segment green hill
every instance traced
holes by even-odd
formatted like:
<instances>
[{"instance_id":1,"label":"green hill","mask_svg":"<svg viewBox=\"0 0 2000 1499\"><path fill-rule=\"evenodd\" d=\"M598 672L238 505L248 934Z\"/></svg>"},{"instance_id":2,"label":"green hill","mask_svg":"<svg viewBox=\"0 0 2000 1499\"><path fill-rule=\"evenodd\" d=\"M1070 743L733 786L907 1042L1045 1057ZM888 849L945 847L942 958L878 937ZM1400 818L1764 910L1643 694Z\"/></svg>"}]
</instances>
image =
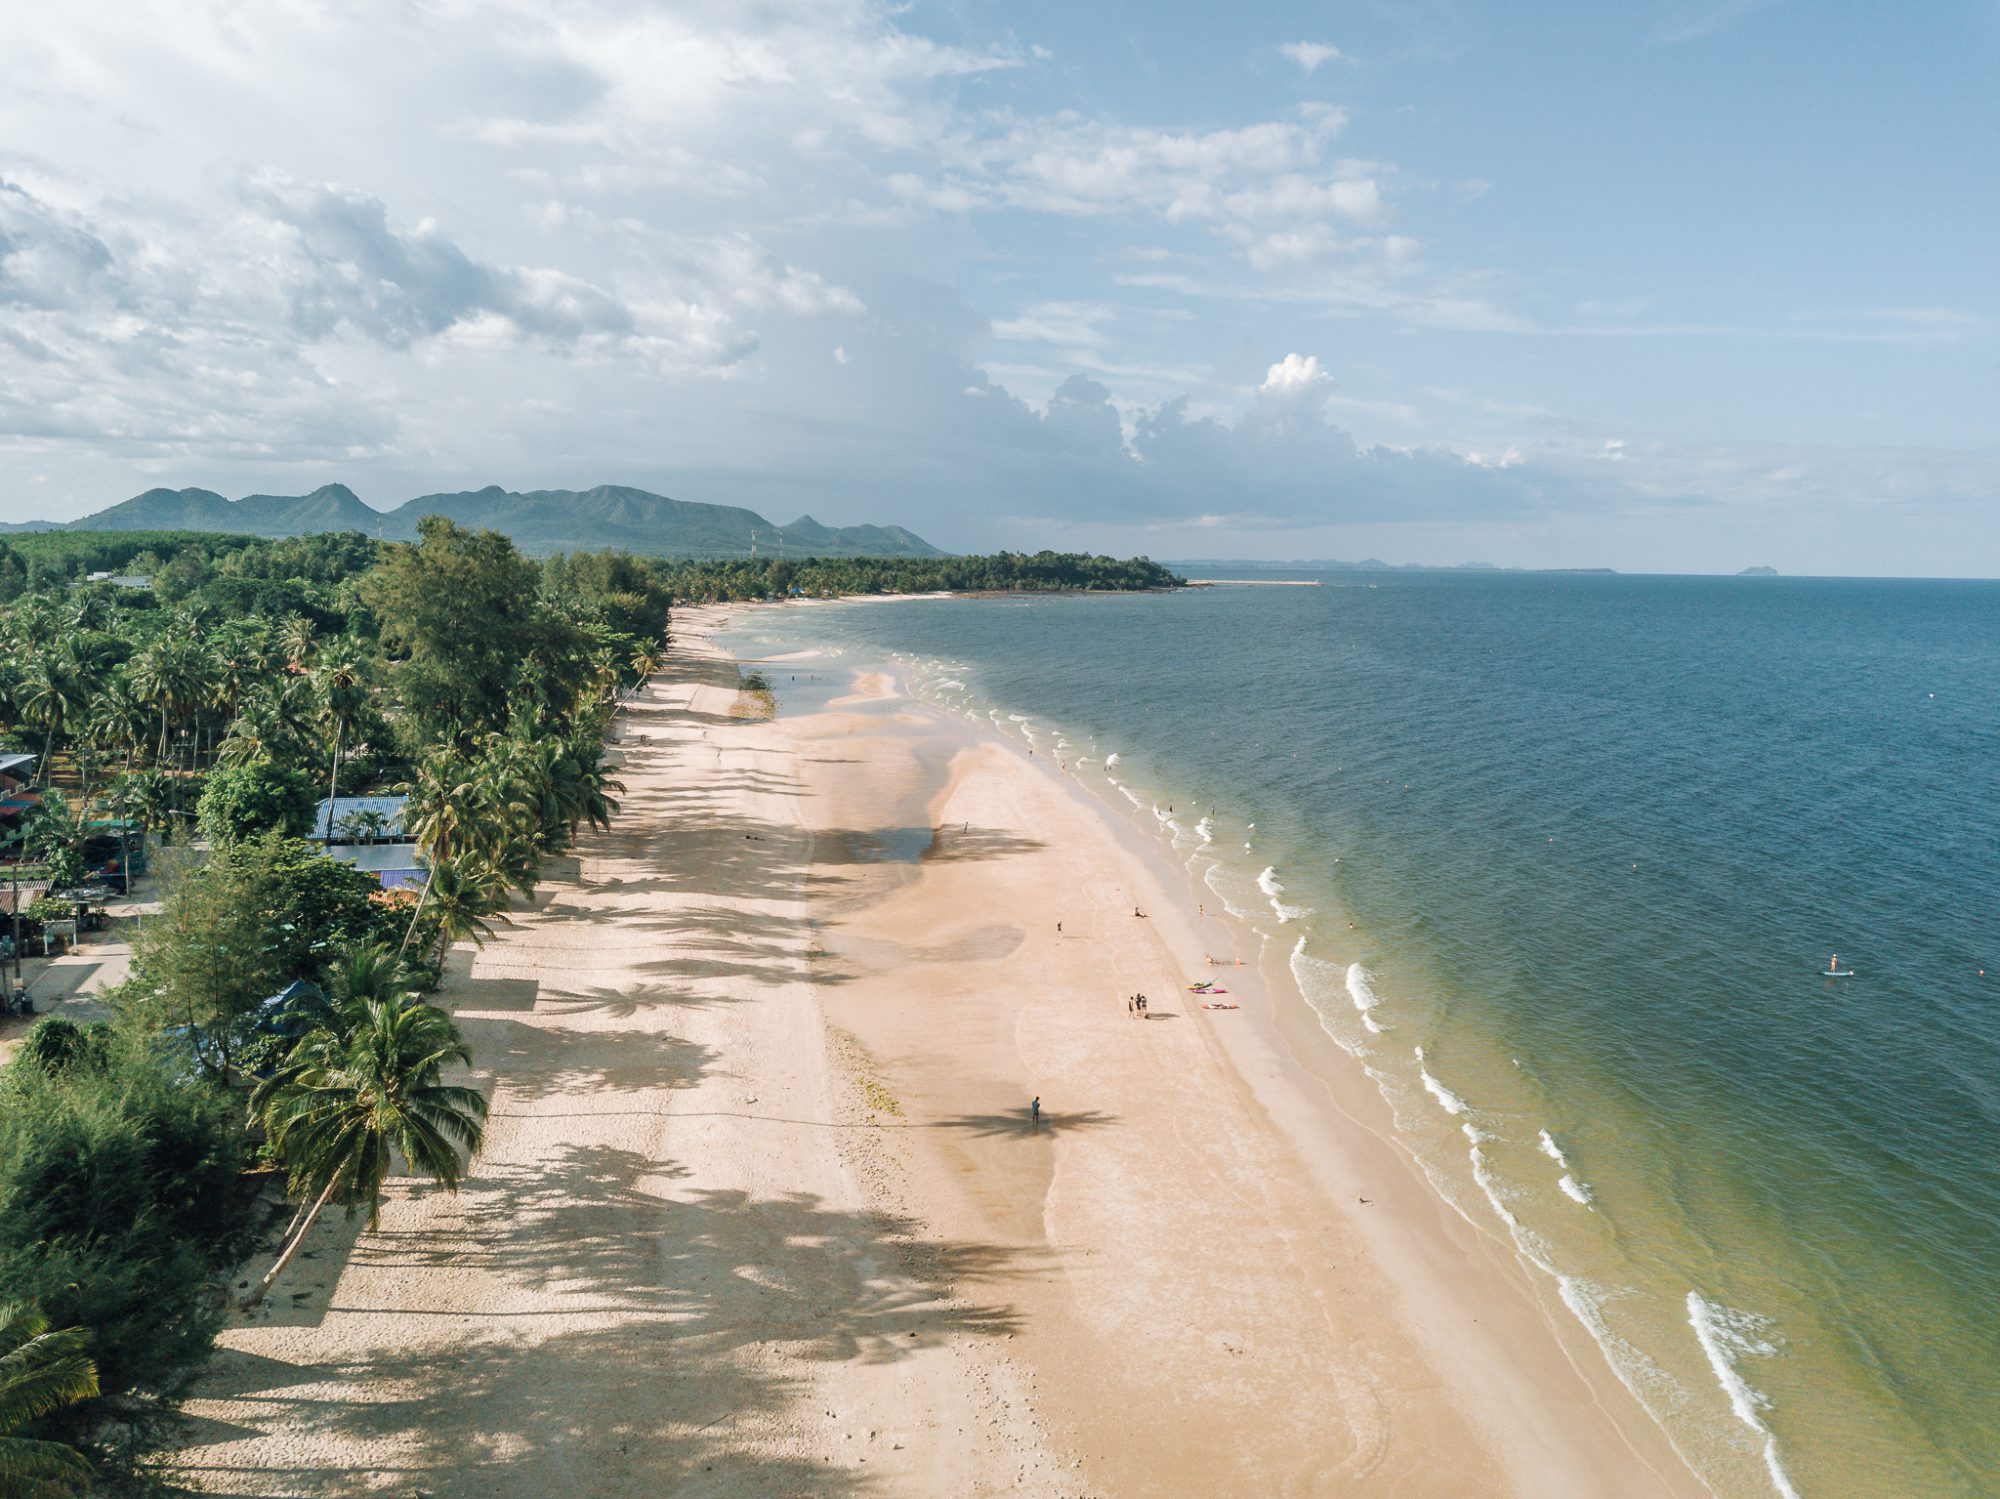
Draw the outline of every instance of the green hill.
<instances>
[{"instance_id":1,"label":"green hill","mask_svg":"<svg viewBox=\"0 0 2000 1499\"><path fill-rule=\"evenodd\" d=\"M827 527L808 516L782 528L749 509L676 500L629 486L606 485L586 490L507 491L499 487L419 496L386 513L367 506L345 484L331 483L303 496L249 495L233 502L207 489L153 489L65 526L31 522L10 529L57 529L91 531L192 531L278 537L351 529L391 540L412 539L421 516L440 513L463 525L501 531L531 554L616 547L647 555L724 558L772 555L935 557L947 555L902 526Z\"/></svg>"}]
</instances>

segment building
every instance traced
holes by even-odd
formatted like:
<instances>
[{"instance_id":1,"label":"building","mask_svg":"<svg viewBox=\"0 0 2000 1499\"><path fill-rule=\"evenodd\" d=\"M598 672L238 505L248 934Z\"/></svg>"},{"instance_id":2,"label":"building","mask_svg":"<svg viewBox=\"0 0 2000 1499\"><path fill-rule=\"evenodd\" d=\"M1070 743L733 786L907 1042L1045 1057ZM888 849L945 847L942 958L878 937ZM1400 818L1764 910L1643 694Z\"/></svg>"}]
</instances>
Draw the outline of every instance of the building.
<instances>
[{"instance_id":1,"label":"building","mask_svg":"<svg viewBox=\"0 0 2000 1499\"><path fill-rule=\"evenodd\" d=\"M322 798L317 804L310 838L323 843L368 845L410 842L414 836L403 828L402 818L407 797L402 795Z\"/></svg>"},{"instance_id":2,"label":"building","mask_svg":"<svg viewBox=\"0 0 2000 1499\"><path fill-rule=\"evenodd\" d=\"M316 809L311 839L321 843L327 856L375 876L384 889L421 888L428 880L427 868L417 852L413 835L402 824L407 797L400 795L322 798Z\"/></svg>"}]
</instances>

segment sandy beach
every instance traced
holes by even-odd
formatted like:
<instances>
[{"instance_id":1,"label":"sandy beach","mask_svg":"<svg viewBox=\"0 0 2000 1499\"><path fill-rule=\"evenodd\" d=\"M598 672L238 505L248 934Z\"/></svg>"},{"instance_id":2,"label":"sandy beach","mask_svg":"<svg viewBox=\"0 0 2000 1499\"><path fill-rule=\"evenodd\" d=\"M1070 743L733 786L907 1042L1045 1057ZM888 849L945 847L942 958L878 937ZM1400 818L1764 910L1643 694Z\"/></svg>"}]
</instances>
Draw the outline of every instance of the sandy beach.
<instances>
[{"instance_id":1,"label":"sandy beach","mask_svg":"<svg viewBox=\"0 0 2000 1499\"><path fill-rule=\"evenodd\" d=\"M457 1196L398 1181L374 1233L331 1214L268 1307L226 1333L178 1470L206 1492L249 1495L1346 1495L1695 1496L1706 1492L1512 1252L1456 1217L1391 1140L1383 1104L1292 996L1248 968L1210 969L1238 937L1046 760L910 700L889 670L852 673L814 702L773 665L781 713L757 717L711 639L719 612L677 613L674 663L619 717L620 817L559 867L493 942L457 953L447 991L493 1101L486 1148ZM1221 972L1238 1009L1205 1010L1186 985Z\"/></svg>"}]
</instances>

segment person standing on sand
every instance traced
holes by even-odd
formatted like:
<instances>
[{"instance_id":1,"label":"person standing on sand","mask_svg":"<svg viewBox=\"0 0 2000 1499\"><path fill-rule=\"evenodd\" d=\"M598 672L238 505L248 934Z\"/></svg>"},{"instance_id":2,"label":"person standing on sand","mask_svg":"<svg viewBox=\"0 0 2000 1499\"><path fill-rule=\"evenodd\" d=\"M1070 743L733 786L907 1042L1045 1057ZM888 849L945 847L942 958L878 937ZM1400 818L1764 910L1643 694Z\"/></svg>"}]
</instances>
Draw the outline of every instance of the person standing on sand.
<instances>
[{"instance_id":1,"label":"person standing on sand","mask_svg":"<svg viewBox=\"0 0 2000 1499\"><path fill-rule=\"evenodd\" d=\"M1041 1103L1038 1095L1031 1100L1031 1123L1038 1128L1041 1109Z\"/></svg>"},{"instance_id":2,"label":"person standing on sand","mask_svg":"<svg viewBox=\"0 0 2000 1499\"><path fill-rule=\"evenodd\" d=\"M1058 921L1056 924L1056 931L1058 935L1062 935L1062 922Z\"/></svg>"}]
</instances>

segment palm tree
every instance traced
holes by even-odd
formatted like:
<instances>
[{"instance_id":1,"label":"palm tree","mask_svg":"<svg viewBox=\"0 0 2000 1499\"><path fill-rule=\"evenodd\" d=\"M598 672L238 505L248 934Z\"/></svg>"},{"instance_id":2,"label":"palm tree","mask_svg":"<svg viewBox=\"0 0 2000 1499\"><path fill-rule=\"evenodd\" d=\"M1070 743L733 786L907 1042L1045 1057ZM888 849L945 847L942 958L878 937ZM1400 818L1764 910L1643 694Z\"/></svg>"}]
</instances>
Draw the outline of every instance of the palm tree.
<instances>
[{"instance_id":1,"label":"palm tree","mask_svg":"<svg viewBox=\"0 0 2000 1499\"><path fill-rule=\"evenodd\" d=\"M83 872L83 850L88 834L86 822L60 791L48 790L23 818L24 843L30 854L47 862L57 887L79 878Z\"/></svg>"},{"instance_id":2,"label":"palm tree","mask_svg":"<svg viewBox=\"0 0 2000 1499\"><path fill-rule=\"evenodd\" d=\"M34 1420L98 1394L96 1367L84 1352L90 1334L79 1326L50 1332L46 1318L33 1306L10 1302L0 1306L0 1492L29 1499L81 1493L89 1484L92 1469L83 1454L62 1443L19 1435L20 1429Z\"/></svg>"},{"instance_id":3,"label":"palm tree","mask_svg":"<svg viewBox=\"0 0 2000 1499\"><path fill-rule=\"evenodd\" d=\"M280 626L277 637L279 646L289 664L301 670L310 662L317 644L316 626L304 615L294 614L287 617Z\"/></svg>"},{"instance_id":4,"label":"palm tree","mask_svg":"<svg viewBox=\"0 0 2000 1499\"><path fill-rule=\"evenodd\" d=\"M124 769L129 770L134 755L147 736L147 706L133 689L128 675L122 673L110 676L91 700L84 736L94 746L121 756Z\"/></svg>"},{"instance_id":5,"label":"palm tree","mask_svg":"<svg viewBox=\"0 0 2000 1499\"><path fill-rule=\"evenodd\" d=\"M368 808L350 814L341 821L341 830L348 836L364 844L371 844L390 828L390 819L378 810Z\"/></svg>"},{"instance_id":6,"label":"palm tree","mask_svg":"<svg viewBox=\"0 0 2000 1499\"><path fill-rule=\"evenodd\" d=\"M478 854L468 853L455 858L433 862L398 953L405 952L427 908L432 910L436 931L435 962L441 963L451 943L470 937L479 945L494 934L486 918L496 914L507 898L508 882L506 874Z\"/></svg>"},{"instance_id":7,"label":"palm tree","mask_svg":"<svg viewBox=\"0 0 2000 1499\"><path fill-rule=\"evenodd\" d=\"M663 642L641 644L632 654L629 664L629 682L633 690L642 689L647 680L663 668L666 660L665 646Z\"/></svg>"},{"instance_id":8,"label":"palm tree","mask_svg":"<svg viewBox=\"0 0 2000 1499\"><path fill-rule=\"evenodd\" d=\"M351 1205L366 1204L370 1230L378 1226L383 1188L396 1153L417 1173L455 1191L463 1176L464 1160L479 1150L488 1103L477 1090L438 1082L447 1064L470 1062L470 1053L455 1026L441 1010L405 995L363 1000L351 1034L325 1028L302 1039L287 1064L257 1085L250 1106L265 1125L272 1148L289 1167L291 1189L314 1200L302 1223L246 1304L257 1305L292 1259L321 1211L337 1194Z\"/></svg>"},{"instance_id":9,"label":"palm tree","mask_svg":"<svg viewBox=\"0 0 2000 1499\"><path fill-rule=\"evenodd\" d=\"M349 719L366 702L365 679L365 660L352 642L342 638L329 645L322 653L312 675L327 714L333 721L334 733L328 794L329 806L338 793L338 775L343 735Z\"/></svg>"},{"instance_id":10,"label":"palm tree","mask_svg":"<svg viewBox=\"0 0 2000 1499\"><path fill-rule=\"evenodd\" d=\"M211 662L197 637L172 631L159 638L133 659L130 669L132 686L141 698L160 714L160 734L156 763L164 765L169 729L209 698Z\"/></svg>"},{"instance_id":11,"label":"palm tree","mask_svg":"<svg viewBox=\"0 0 2000 1499\"><path fill-rule=\"evenodd\" d=\"M30 658L16 695L22 717L44 735L43 752L38 762L36 784L44 784L64 728L84 711L85 701L81 686L64 652L43 649Z\"/></svg>"}]
</instances>

